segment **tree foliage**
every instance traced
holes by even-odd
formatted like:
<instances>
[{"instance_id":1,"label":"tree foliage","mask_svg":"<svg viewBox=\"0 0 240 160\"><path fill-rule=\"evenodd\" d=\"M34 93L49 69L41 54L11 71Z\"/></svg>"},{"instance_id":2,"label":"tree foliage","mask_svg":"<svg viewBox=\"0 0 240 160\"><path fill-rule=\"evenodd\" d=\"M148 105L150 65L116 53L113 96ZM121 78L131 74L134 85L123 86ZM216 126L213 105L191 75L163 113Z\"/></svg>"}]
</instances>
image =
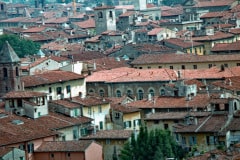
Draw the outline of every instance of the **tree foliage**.
<instances>
[{"instance_id":1,"label":"tree foliage","mask_svg":"<svg viewBox=\"0 0 240 160\"><path fill-rule=\"evenodd\" d=\"M164 0L162 1L163 5L170 6L172 6L184 3L186 1L184 0Z\"/></svg>"},{"instance_id":2,"label":"tree foliage","mask_svg":"<svg viewBox=\"0 0 240 160\"><path fill-rule=\"evenodd\" d=\"M121 151L120 158L120 160L156 160L170 158L174 158L172 157L179 159L183 158L184 154L184 152L180 146L178 146L174 139L171 135L169 131L163 130L159 130L157 129L153 131L153 130L149 132L148 131L146 127L141 127L139 133L137 137L133 134L130 141L126 143Z\"/></svg>"},{"instance_id":3,"label":"tree foliage","mask_svg":"<svg viewBox=\"0 0 240 160\"><path fill-rule=\"evenodd\" d=\"M40 44L34 42L30 40L22 39L19 37L15 35L9 34L4 34L0 36L0 47L1 49L3 45L7 40L11 46L16 53L20 58L24 57L26 55L31 55L35 54L39 51L40 47Z\"/></svg>"}]
</instances>

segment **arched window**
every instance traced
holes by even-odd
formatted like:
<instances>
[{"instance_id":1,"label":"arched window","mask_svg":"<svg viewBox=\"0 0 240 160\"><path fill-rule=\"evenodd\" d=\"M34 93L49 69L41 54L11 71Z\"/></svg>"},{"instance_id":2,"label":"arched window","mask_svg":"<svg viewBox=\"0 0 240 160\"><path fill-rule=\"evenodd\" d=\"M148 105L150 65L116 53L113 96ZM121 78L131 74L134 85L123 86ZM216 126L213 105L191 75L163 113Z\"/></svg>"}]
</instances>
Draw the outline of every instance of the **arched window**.
<instances>
[{"instance_id":1,"label":"arched window","mask_svg":"<svg viewBox=\"0 0 240 160\"><path fill-rule=\"evenodd\" d=\"M155 92L152 88L151 90L150 88L149 93L153 98L155 94Z\"/></svg>"},{"instance_id":2,"label":"arched window","mask_svg":"<svg viewBox=\"0 0 240 160\"><path fill-rule=\"evenodd\" d=\"M122 91L118 90L116 92L116 97L121 97L122 95L121 96L121 92Z\"/></svg>"},{"instance_id":3,"label":"arched window","mask_svg":"<svg viewBox=\"0 0 240 160\"><path fill-rule=\"evenodd\" d=\"M165 95L165 90L163 89L160 90L160 95L163 95L161 96Z\"/></svg>"},{"instance_id":4,"label":"arched window","mask_svg":"<svg viewBox=\"0 0 240 160\"><path fill-rule=\"evenodd\" d=\"M5 78L8 77L8 73L7 68L3 68L3 75Z\"/></svg>"},{"instance_id":5,"label":"arched window","mask_svg":"<svg viewBox=\"0 0 240 160\"><path fill-rule=\"evenodd\" d=\"M19 76L19 69L20 68L16 67L16 76Z\"/></svg>"},{"instance_id":6,"label":"arched window","mask_svg":"<svg viewBox=\"0 0 240 160\"><path fill-rule=\"evenodd\" d=\"M144 93L142 89L139 89L138 92L138 100L142 100L143 99L143 95Z\"/></svg>"},{"instance_id":7,"label":"arched window","mask_svg":"<svg viewBox=\"0 0 240 160\"><path fill-rule=\"evenodd\" d=\"M132 90L127 90L127 96L132 96L133 92L132 94Z\"/></svg>"},{"instance_id":8,"label":"arched window","mask_svg":"<svg viewBox=\"0 0 240 160\"><path fill-rule=\"evenodd\" d=\"M102 12L98 12L98 18L103 18L103 13Z\"/></svg>"},{"instance_id":9,"label":"arched window","mask_svg":"<svg viewBox=\"0 0 240 160\"><path fill-rule=\"evenodd\" d=\"M109 17L112 18L113 18L113 14L112 11L109 11Z\"/></svg>"},{"instance_id":10,"label":"arched window","mask_svg":"<svg viewBox=\"0 0 240 160\"><path fill-rule=\"evenodd\" d=\"M93 89L89 89L88 93L91 94L95 93L94 92L94 90Z\"/></svg>"},{"instance_id":11,"label":"arched window","mask_svg":"<svg viewBox=\"0 0 240 160\"><path fill-rule=\"evenodd\" d=\"M99 90L99 95L102 97L104 97L104 90L102 89Z\"/></svg>"}]
</instances>

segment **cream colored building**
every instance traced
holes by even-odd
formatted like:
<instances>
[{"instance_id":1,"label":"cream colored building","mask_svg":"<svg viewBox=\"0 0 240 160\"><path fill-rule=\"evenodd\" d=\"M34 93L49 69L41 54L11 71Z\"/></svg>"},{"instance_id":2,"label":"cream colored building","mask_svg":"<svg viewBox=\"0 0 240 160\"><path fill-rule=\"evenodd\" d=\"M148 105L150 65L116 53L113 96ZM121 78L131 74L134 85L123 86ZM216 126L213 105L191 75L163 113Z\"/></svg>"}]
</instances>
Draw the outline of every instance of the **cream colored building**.
<instances>
[{"instance_id":1,"label":"cream colored building","mask_svg":"<svg viewBox=\"0 0 240 160\"><path fill-rule=\"evenodd\" d=\"M41 74L29 76L26 76L22 77L22 81L24 85L25 90L41 92L47 93L48 95L48 100L54 100L73 97L79 96L81 97L85 97L86 93L86 86L85 77L82 75L71 72L65 71L61 71L57 70L59 71L49 71Z\"/></svg>"}]
</instances>

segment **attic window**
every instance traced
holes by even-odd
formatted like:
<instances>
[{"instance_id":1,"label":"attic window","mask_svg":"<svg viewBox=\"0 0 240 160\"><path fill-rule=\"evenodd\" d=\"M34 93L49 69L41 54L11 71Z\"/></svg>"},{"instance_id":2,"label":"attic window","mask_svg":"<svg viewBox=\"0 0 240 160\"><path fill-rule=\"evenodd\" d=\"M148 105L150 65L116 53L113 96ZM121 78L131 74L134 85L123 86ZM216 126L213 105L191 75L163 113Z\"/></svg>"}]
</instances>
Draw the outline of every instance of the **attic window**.
<instances>
[{"instance_id":1,"label":"attic window","mask_svg":"<svg viewBox=\"0 0 240 160\"><path fill-rule=\"evenodd\" d=\"M12 120L12 124L19 125L24 124L24 122L20 120Z\"/></svg>"}]
</instances>

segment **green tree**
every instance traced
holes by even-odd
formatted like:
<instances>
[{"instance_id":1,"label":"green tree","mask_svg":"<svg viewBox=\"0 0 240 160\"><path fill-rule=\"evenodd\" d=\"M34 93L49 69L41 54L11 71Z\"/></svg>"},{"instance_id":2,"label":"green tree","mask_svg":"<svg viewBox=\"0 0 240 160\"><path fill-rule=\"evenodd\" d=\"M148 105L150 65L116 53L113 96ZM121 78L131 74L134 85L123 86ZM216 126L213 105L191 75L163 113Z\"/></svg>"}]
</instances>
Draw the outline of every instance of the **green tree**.
<instances>
[{"instance_id":1,"label":"green tree","mask_svg":"<svg viewBox=\"0 0 240 160\"><path fill-rule=\"evenodd\" d=\"M40 44L34 42L30 40L23 39L18 36L10 34L4 34L0 36L0 47L1 49L3 45L7 40L11 46L16 53L20 58L24 57L26 55L31 55L35 54L39 51L40 47Z\"/></svg>"},{"instance_id":2,"label":"green tree","mask_svg":"<svg viewBox=\"0 0 240 160\"><path fill-rule=\"evenodd\" d=\"M174 157L180 159L184 157L184 153L180 146L178 146L174 139L171 135L169 131L163 130L157 130L148 132L147 128L145 127L141 127L138 136L136 140L134 135L132 135L131 140L125 144L121 152L120 156L120 160L127 160L125 159L132 160L154 160L161 159L170 158Z\"/></svg>"}]
</instances>

